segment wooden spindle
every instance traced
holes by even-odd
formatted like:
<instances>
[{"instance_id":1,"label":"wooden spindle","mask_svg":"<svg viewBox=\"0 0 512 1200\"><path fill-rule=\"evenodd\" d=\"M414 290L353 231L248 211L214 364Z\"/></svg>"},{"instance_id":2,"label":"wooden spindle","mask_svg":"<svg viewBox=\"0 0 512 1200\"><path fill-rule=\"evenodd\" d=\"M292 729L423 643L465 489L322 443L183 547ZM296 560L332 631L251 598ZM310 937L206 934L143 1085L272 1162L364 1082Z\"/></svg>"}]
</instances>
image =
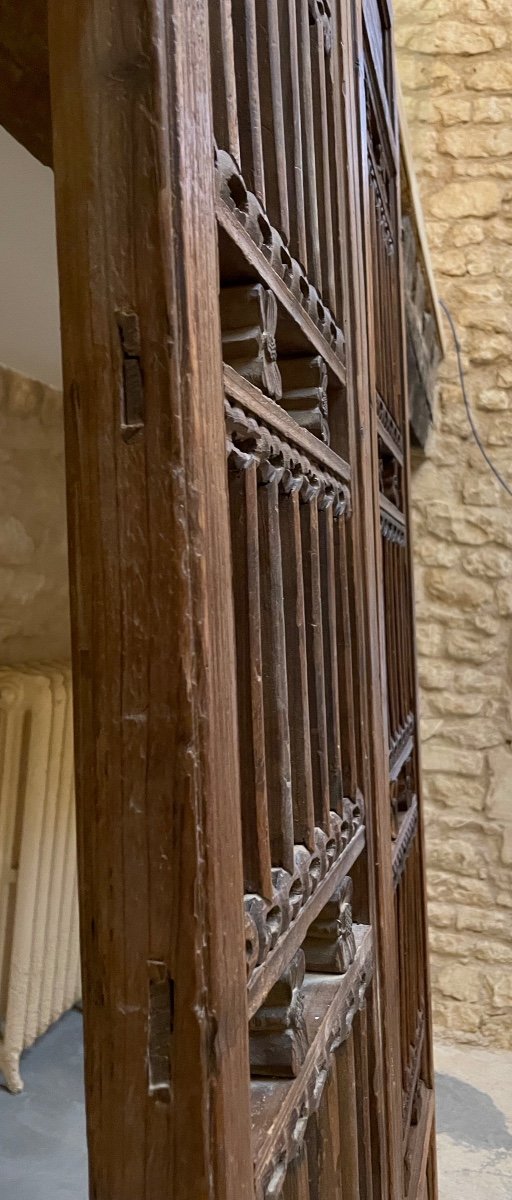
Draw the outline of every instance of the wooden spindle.
<instances>
[{"instance_id":1,"label":"wooden spindle","mask_svg":"<svg viewBox=\"0 0 512 1200\"><path fill-rule=\"evenodd\" d=\"M311 28L311 54L316 160L317 173L320 251L322 268L323 292L330 306L334 309L336 299L334 257L332 200L330 170L329 133L325 60L325 40L328 29L326 16L318 16Z\"/></svg>"},{"instance_id":2,"label":"wooden spindle","mask_svg":"<svg viewBox=\"0 0 512 1200\"><path fill-rule=\"evenodd\" d=\"M317 189L314 118L311 60L311 42L308 0L298 0L298 24L300 91L302 108L303 158L305 177L306 223L308 250L308 263L312 279L320 293L322 286Z\"/></svg>"},{"instance_id":3,"label":"wooden spindle","mask_svg":"<svg viewBox=\"0 0 512 1200\"><path fill-rule=\"evenodd\" d=\"M280 518L287 666L293 809L294 839L297 844L304 843L311 851L315 850L313 787L308 689L307 658L302 549L298 489L294 488L280 499Z\"/></svg>"},{"instance_id":4,"label":"wooden spindle","mask_svg":"<svg viewBox=\"0 0 512 1200\"><path fill-rule=\"evenodd\" d=\"M390 560L391 552L390 542L384 537L382 547L382 555L384 579L384 607L386 650L387 689L389 718L389 732L390 744L393 744L398 729L397 712L396 683L396 669L393 656L394 626L392 608L392 577Z\"/></svg>"},{"instance_id":5,"label":"wooden spindle","mask_svg":"<svg viewBox=\"0 0 512 1200\"><path fill-rule=\"evenodd\" d=\"M316 823L328 834L330 826L330 806L324 660L323 631L318 516L317 497L312 494L301 506L301 524L308 664L308 687L311 735L314 802Z\"/></svg>"},{"instance_id":6,"label":"wooden spindle","mask_svg":"<svg viewBox=\"0 0 512 1200\"><path fill-rule=\"evenodd\" d=\"M287 1173L282 1194L284 1200L310 1200L309 1177L307 1150L305 1145L301 1153L294 1159Z\"/></svg>"},{"instance_id":7,"label":"wooden spindle","mask_svg":"<svg viewBox=\"0 0 512 1200\"><path fill-rule=\"evenodd\" d=\"M306 272L308 267L307 254L306 223L304 185L303 144L298 36L297 29L297 0L287 0L286 11L282 9L281 35L283 74L283 95L289 99L289 117L286 121L285 130L292 143L287 155L287 170L290 218L290 246L292 253L296 255Z\"/></svg>"},{"instance_id":8,"label":"wooden spindle","mask_svg":"<svg viewBox=\"0 0 512 1200\"><path fill-rule=\"evenodd\" d=\"M256 463L242 471L229 470L229 478L235 619L237 656L237 691L240 758L244 884L245 892L255 892L268 900L272 899L272 886L266 775L260 596L260 575Z\"/></svg>"},{"instance_id":9,"label":"wooden spindle","mask_svg":"<svg viewBox=\"0 0 512 1200\"><path fill-rule=\"evenodd\" d=\"M301 996L301 988L304 980L305 964L304 953L300 949L270 991L263 1005L251 1019L249 1025L250 1066L252 1077L269 1078L296 1078L307 1054L308 1037Z\"/></svg>"},{"instance_id":10,"label":"wooden spindle","mask_svg":"<svg viewBox=\"0 0 512 1200\"><path fill-rule=\"evenodd\" d=\"M300 425L328 444L330 440L328 417L328 375L326 363L321 356L303 356L296 358L283 359L280 363L282 386L281 404Z\"/></svg>"},{"instance_id":11,"label":"wooden spindle","mask_svg":"<svg viewBox=\"0 0 512 1200\"><path fill-rule=\"evenodd\" d=\"M272 863L276 867L281 866L292 874L294 870L294 847L287 675L283 585L279 512L279 481L275 476L258 486L258 504L260 543L260 579L263 683L268 806Z\"/></svg>"},{"instance_id":12,"label":"wooden spindle","mask_svg":"<svg viewBox=\"0 0 512 1200\"><path fill-rule=\"evenodd\" d=\"M355 720L355 698L353 677L350 606L346 534L346 522L343 515L334 521L336 605L338 622L338 660L341 739L344 793L354 800L357 790L358 778Z\"/></svg>"},{"instance_id":13,"label":"wooden spindle","mask_svg":"<svg viewBox=\"0 0 512 1200\"><path fill-rule=\"evenodd\" d=\"M338 168L338 156L343 164L346 160L344 135L340 139L340 126L338 122L338 107L342 109L342 126L345 120L343 69L341 59L341 43L338 39L337 12L333 11L332 15L328 19L328 38L330 47L326 60L327 117L333 236L334 270L334 298L332 303L333 311L340 324L343 324L344 311L343 304L343 245L345 234L345 221L344 204L345 188L343 172Z\"/></svg>"},{"instance_id":14,"label":"wooden spindle","mask_svg":"<svg viewBox=\"0 0 512 1200\"><path fill-rule=\"evenodd\" d=\"M353 1035L342 1044L336 1055L336 1064L339 1098L339 1114L342 1138L342 1153L340 1159L340 1170L343 1200L360 1200L359 1177L359 1161L357 1103L358 1082L356 1076Z\"/></svg>"},{"instance_id":15,"label":"wooden spindle","mask_svg":"<svg viewBox=\"0 0 512 1200\"><path fill-rule=\"evenodd\" d=\"M287 177L287 163L283 103L278 0L258 0L257 11L258 60L262 134L265 171L265 181L267 210L271 221L288 242L290 231Z\"/></svg>"},{"instance_id":16,"label":"wooden spindle","mask_svg":"<svg viewBox=\"0 0 512 1200\"><path fill-rule=\"evenodd\" d=\"M322 610L323 625L324 665L325 676L330 796L330 808L341 815L343 811L343 783L341 749L341 737L338 666L338 639L336 603L334 532L333 507L326 496L320 505L319 516L319 535L321 574L323 582Z\"/></svg>"},{"instance_id":17,"label":"wooden spindle","mask_svg":"<svg viewBox=\"0 0 512 1200\"><path fill-rule=\"evenodd\" d=\"M371 1149L370 1087L368 1065L368 1038L367 1015L366 1007L363 1007L356 1018L353 1035L354 1039L355 1066L356 1078L358 1082L357 1095L358 1143L359 1163L360 1200L373 1200L373 1177Z\"/></svg>"},{"instance_id":18,"label":"wooden spindle","mask_svg":"<svg viewBox=\"0 0 512 1200\"><path fill-rule=\"evenodd\" d=\"M239 141L237 96L231 0L209 0L211 72L215 138L218 146L229 151L239 167L240 165L240 145Z\"/></svg>"},{"instance_id":19,"label":"wooden spindle","mask_svg":"<svg viewBox=\"0 0 512 1200\"><path fill-rule=\"evenodd\" d=\"M253 191L265 208L266 203L264 163L259 84L257 27L256 18L256 0L232 0L236 78L238 97L239 131L242 175L249 190Z\"/></svg>"},{"instance_id":20,"label":"wooden spindle","mask_svg":"<svg viewBox=\"0 0 512 1200\"><path fill-rule=\"evenodd\" d=\"M333 1066L326 1082L318 1111L310 1120L307 1131L307 1140L310 1192L310 1200L342 1200L341 1179L339 1164L342 1151L341 1142L336 1071Z\"/></svg>"}]
</instances>

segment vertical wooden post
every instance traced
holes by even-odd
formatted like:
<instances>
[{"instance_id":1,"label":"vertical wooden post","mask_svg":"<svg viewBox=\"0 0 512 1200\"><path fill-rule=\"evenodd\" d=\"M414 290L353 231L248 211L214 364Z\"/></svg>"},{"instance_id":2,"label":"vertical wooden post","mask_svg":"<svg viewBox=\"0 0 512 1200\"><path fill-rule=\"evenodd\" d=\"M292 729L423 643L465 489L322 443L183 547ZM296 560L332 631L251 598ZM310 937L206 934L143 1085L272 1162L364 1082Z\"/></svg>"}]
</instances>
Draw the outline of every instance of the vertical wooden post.
<instances>
[{"instance_id":1,"label":"vertical wooden post","mask_svg":"<svg viewBox=\"0 0 512 1200\"><path fill-rule=\"evenodd\" d=\"M82 936L90 1192L94 1200L237 1200L252 1197L247 1044L242 916L241 848L235 722L234 654L214 207L207 4L198 0L49 0L49 35L65 393L68 500L74 665L79 862Z\"/></svg>"},{"instance_id":2,"label":"vertical wooden post","mask_svg":"<svg viewBox=\"0 0 512 1200\"><path fill-rule=\"evenodd\" d=\"M350 232L344 257L344 294L351 318L347 322L347 365L354 381L355 415L351 430L354 512L354 521L359 533L356 598L361 665L357 676L365 681L365 695L360 694L359 702L367 732L369 752L363 764L367 819L368 854L370 865L370 910L376 945L376 1074L375 1081L379 1135L379 1173L383 1200L400 1200L403 1194L403 1176L401 1138L401 1099L398 980L391 855L391 828L388 791L388 735L386 714L383 710L383 674L375 584L377 575L379 515L375 497L375 465L372 452L372 422L369 399L372 383L372 328L368 328L367 314L371 307L364 279L372 278L366 261L369 218L364 196L363 175L366 159L366 110L364 90L362 0L351 0L350 5L338 0L334 9L342 42L347 115L347 151L351 164L346 202L347 226Z\"/></svg>"}]
</instances>

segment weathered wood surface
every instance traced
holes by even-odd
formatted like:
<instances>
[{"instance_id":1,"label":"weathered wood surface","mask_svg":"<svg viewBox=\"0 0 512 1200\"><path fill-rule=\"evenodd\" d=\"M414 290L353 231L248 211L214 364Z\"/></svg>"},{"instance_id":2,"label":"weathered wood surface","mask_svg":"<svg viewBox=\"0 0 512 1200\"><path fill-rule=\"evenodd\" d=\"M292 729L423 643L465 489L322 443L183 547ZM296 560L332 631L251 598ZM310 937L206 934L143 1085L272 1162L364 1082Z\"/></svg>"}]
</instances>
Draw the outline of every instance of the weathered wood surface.
<instances>
[{"instance_id":1,"label":"weathered wood surface","mask_svg":"<svg viewBox=\"0 0 512 1200\"><path fill-rule=\"evenodd\" d=\"M181 1199L401 1200L436 1191L429 1119L415 1100L431 1087L421 811L416 740L407 432L391 18L387 1L273 0L79 0L77 8L51 0L50 39L64 352L75 668L88 1118L94 1200Z\"/></svg>"},{"instance_id":2,"label":"weathered wood surface","mask_svg":"<svg viewBox=\"0 0 512 1200\"><path fill-rule=\"evenodd\" d=\"M91 1195L100 1200L252 1197L249 1138L248 1051L245 986L238 762L236 749L234 640L215 234L212 145L208 90L207 12L202 0L161 4L154 0L51 0L50 54L63 343L74 666L88 1135ZM143 401L141 428L129 442L122 437L123 349L117 324L128 313L138 320Z\"/></svg>"}]
</instances>

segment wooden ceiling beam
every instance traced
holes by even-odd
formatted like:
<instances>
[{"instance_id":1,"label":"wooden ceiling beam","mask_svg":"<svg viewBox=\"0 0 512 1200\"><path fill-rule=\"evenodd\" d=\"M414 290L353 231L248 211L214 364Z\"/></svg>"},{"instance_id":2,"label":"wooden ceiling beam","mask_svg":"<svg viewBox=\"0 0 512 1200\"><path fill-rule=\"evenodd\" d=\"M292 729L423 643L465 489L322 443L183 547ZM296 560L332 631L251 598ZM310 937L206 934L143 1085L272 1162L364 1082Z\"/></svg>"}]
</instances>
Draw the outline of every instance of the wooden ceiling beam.
<instances>
[{"instance_id":1,"label":"wooden ceiling beam","mask_svg":"<svg viewBox=\"0 0 512 1200\"><path fill-rule=\"evenodd\" d=\"M47 0L2 0L0 7L0 124L38 159L46 165L52 165L52 140L47 31Z\"/></svg>"}]
</instances>

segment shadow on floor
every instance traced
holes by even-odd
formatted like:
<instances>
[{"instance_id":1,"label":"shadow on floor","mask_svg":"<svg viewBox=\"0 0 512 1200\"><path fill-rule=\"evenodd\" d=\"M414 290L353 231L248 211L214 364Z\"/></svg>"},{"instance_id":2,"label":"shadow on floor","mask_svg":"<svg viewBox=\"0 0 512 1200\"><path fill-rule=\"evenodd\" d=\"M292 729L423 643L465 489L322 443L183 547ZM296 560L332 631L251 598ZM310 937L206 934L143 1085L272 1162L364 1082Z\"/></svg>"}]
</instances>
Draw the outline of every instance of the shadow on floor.
<instances>
[{"instance_id":1,"label":"shadow on floor","mask_svg":"<svg viewBox=\"0 0 512 1200\"><path fill-rule=\"evenodd\" d=\"M70 1012L22 1057L22 1072L26 1091L14 1097L0 1087L0 1198L12 1195L14 1200L87 1200L87 1163L84 1114L82 1020L79 1012ZM505 1117L510 1111L510 1090L512 1086L512 1072L502 1055L466 1048L438 1047L437 1107L440 1189L440 1200L512 1200L512 1136ZM503 1099L504 1112L498 1107Z\"/></svg>"},{"instance_id":2,"label":"shadow on floor","mask_svg":"<svg viewBox=\"0 0 512 1200\"><path fill-rule=\"evenodd\" d=\"M438 1074L436 1078L436 1121L438 1134L445 1134L461 1145L475 1149L512 1151L512 1137L508 1129L503 1112L499 1109L489 1095L456 1077L445 1074Z\"/></svg>"}]
</instances>

